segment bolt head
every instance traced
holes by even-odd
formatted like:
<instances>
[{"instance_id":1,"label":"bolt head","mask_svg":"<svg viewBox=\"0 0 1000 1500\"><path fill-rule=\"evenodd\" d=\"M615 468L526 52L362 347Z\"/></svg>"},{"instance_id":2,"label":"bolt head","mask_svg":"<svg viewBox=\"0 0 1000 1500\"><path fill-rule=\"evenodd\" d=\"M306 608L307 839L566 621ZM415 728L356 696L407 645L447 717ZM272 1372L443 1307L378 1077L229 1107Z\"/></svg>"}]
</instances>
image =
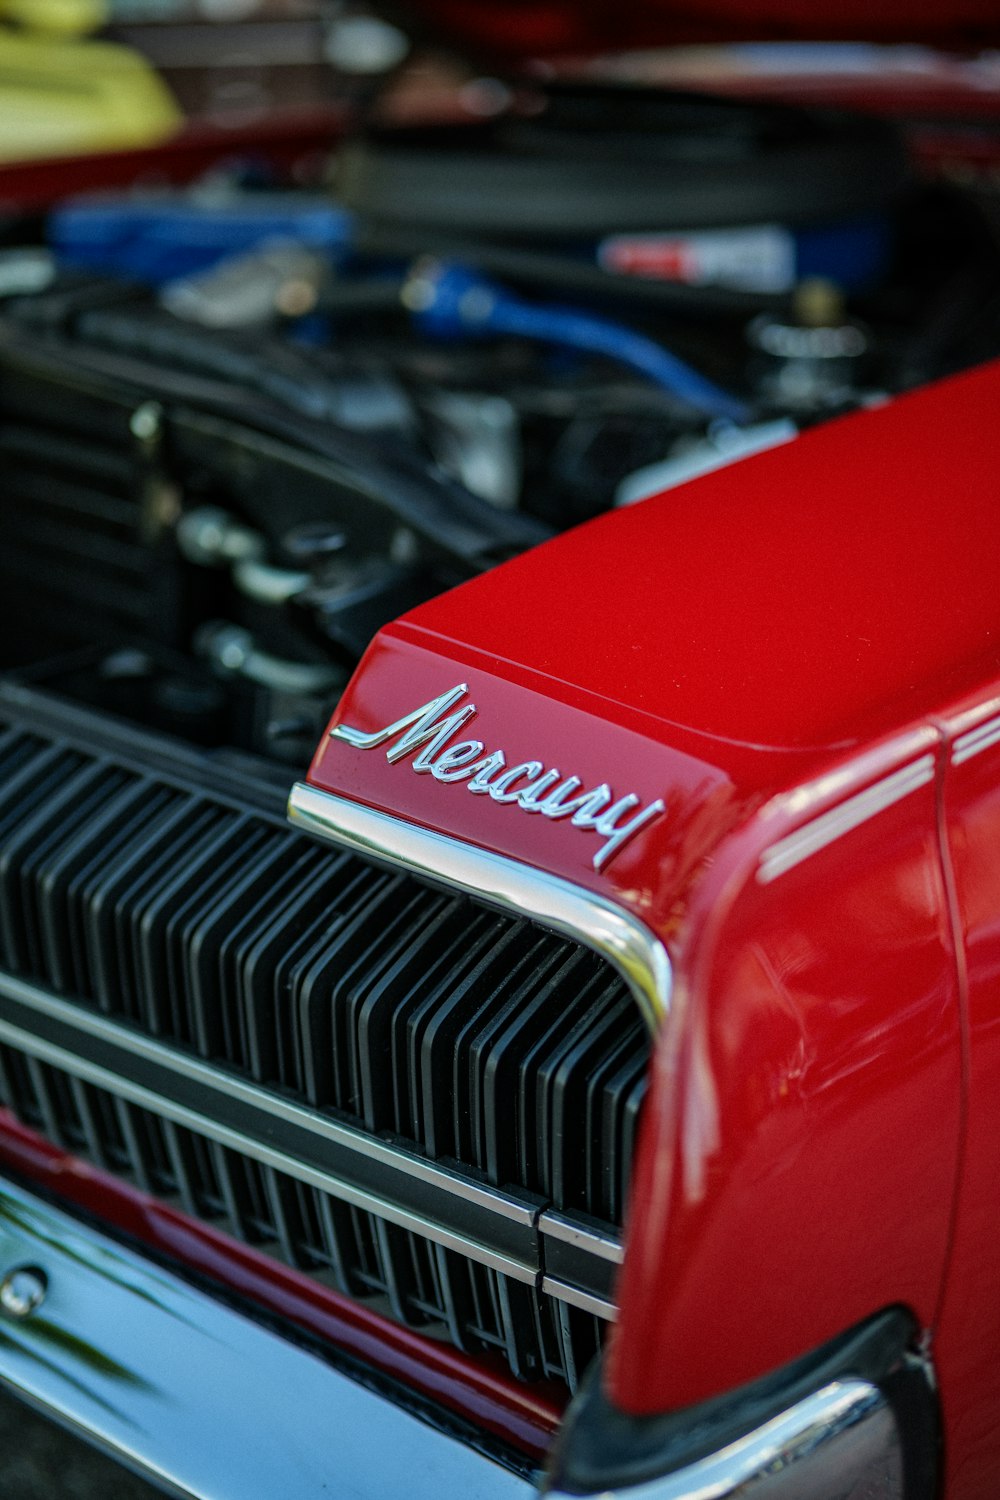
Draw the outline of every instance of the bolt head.
<instances>
[{"instance_id":1,"label":"bolt head","mask_svg":"<svg viewBox=\"0 0 1000 1500\"><path fill-rule=\"evenodd\" d=\"M0 1284L0 1308L9 1316L18 1320L23 1320L35 1312L45 1300L48 1287L46 1274L40 1268L31 1266L16 1267L7 1273Z\"/></svg>"},{"instance_id":2,"label":"bolt head","mask_svg":"<svg viewBox=\"0 0 1000 1500\"><path fill-rule=\"evenodd\" d=\"M133 413L129 424L132 435L140 443L146 446L155 444L162 434L164 414L163 409L157 402L147 402L138 407Z\"/></svg>"}]
</instances>

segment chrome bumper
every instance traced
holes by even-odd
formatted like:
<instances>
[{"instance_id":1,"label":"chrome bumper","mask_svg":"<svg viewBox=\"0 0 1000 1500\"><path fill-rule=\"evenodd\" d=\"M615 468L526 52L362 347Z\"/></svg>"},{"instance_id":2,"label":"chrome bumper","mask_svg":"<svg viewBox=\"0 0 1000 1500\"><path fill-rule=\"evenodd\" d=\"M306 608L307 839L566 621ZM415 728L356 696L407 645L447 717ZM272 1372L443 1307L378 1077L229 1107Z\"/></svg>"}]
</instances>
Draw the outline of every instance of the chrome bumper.
<instances>
[{"instance_id":1,"label":"chrome bumper","mask_svg":"<svg viewBox=\"0 0 1000 1500\"><path fill-rule=\"evenodd\" d=\"M869 1495L880 1500L904 1500L904 1466L897 1428L888 1404L877 1389L864 1380L836 1381L741 1439L673 1473L637 1485L603 1492L599 1500L732 1500L846 1500L851 1496ZM569 1500L570 1491L550 1490L551 1500Z\"/></svg>"},{"instance_id":2,"label":"chrome bumper","mask_svg":"<svg viewBox=\"0 0 1000 1500\"><path fill-rule=\"evenodd\" d=\"M552 1500L589 1497L593 1500L831 1500L930 1500L937 1493L940 1417L933 1374L914 1319L902 1306L882 1310L806 1355L746 1385L696 1406L652 1416L634 1417L614 1406L595 1370L573 1401L552 1449L543 1491Z\"/></svg>"},{"instance_id":3,"label":"chrome bumper","mask_svg":"<svg viewBox=\"0 0 1000 1500\"><path fill-rule=\"evenodd\" d=\"M203 1500L305 1500L312 1497L462 1496L464 1500L528 1500L531 1484L322 1361L6 1181L0 1183L0 1380L34 1405L175 1495Z\"/></svg>"}]
</instances>

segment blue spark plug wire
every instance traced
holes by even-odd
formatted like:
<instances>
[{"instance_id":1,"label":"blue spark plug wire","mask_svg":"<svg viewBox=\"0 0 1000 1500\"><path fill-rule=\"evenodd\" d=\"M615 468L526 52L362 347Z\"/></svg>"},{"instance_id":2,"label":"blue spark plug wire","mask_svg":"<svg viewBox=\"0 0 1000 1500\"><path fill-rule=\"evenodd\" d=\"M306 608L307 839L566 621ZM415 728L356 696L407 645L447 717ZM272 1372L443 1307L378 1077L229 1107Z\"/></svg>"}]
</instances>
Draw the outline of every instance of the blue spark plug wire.
<instances>
[{"instance_id":1,"label":"blue spark plug wire","mask_svg":"<svg viewBox=\"0 0 1000 1500\"><path fill-rule=\"evenodd\" d=\"M402 297L420 331L433 338L453 340L466 337L504 335L521 337L610 358L633 369L684 402L708 416L738 423L748 420L749 412L745 404L652 340L616 322L566 306L529 303L465 267L447 262L420 263L407 282Z\"/></svg>"}]
</instances>

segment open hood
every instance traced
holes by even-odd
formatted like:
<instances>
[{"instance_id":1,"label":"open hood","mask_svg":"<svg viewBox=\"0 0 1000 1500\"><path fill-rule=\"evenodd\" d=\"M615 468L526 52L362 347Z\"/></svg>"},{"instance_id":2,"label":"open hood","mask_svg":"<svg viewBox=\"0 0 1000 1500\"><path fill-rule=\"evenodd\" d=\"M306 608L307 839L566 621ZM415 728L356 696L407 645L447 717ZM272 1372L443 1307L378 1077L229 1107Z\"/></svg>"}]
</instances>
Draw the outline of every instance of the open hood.
<instances>
[{"instance_id":1,"label":"open hood","mask_svg":"<svg viewBox=\"0 0 1000 1500\"><path fill-rule=\"evenodd\" d=\"M460 42L467 51L494 58L526 60L562 54L613 51L629 48L742 39L916 41L954 47L979 47L1000 37L1000 15L994 0L948 0L938 7L921 0L818 0L632 0L626 8L603 0L494 0L488 5L470 5L464 0L418 0L417 4L395 7L397 17L418 14L435 35Z\"/></svg>"}]
</instances>

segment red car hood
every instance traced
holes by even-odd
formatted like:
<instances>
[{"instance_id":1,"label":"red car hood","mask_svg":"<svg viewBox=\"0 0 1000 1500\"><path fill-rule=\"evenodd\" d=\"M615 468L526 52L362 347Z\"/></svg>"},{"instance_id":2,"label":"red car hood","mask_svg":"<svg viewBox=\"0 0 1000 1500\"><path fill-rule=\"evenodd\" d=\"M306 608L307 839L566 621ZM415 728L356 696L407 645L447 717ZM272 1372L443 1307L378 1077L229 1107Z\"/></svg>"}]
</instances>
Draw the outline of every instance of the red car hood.
<instances>
[{"instance_id":1,"label":"red car hood","mask_svg":"<svg viewBox=\"0 0 1000 1500\"><path fill-rule=\"evenodd\" d=\"M408 6L438 34L461 42L469 51L514 60L564 53L604 52L636 47L741 38L768 39L917 40L958 47L984 44L1000 37L1000 21L995 0L947 0L946 4L931 6L924 0L827 0L823 4L801 0L631 0L627 8L601 0L580 4L573 0L494 0L490 5L471 5L462 0L421 0Z\"/></svg>"},{"instance_id":2,"label":"red car hood","mask_svg":"<svg viewBox=\"0 0 1000 1500\"><path fill-rule=\"evenodd\" d=\"M333 721L370 736L451 693L434 722L455 711L462 718L435 751L474 741L503 768L539 766L575 778L574 793L605 786L629 802L617 824L637 818L636 831L594 864L605 846L598 832L557 817L529 817L514 795L540 773L525 770L504 801L470 794L469 770L445 777L414 773L419 747L392 757L403 729L369 749L325 736L309 776L320 787L543 868L624 903L670 939L683 917L685 890L728 831L766 803L769 837L776 838L846 790L832 770L847 760L870 779L927 744L909 731L1000 665L1000 617L994 560L1000 551L995 491L1000 462L1000 365L991 365L873 410L830 423L787 445L577 529L422 606L378 635ZM782 795L807 785L811 795Z\"/></svg>"}]
</instances>

